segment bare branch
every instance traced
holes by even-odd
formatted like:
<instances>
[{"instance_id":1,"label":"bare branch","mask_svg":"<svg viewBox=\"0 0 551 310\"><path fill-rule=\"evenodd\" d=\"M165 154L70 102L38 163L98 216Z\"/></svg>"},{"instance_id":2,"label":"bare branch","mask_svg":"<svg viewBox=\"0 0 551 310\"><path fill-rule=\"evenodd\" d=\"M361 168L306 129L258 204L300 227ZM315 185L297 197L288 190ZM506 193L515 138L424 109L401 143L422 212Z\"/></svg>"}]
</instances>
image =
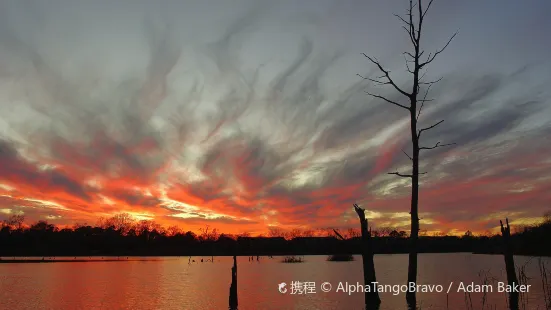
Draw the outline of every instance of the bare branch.
<instances>
[{"instance_id":1,"label":"bare branch","mask_svg":"<svg viewBox=\"0 0 551 310\"><path fill-rule=\"evenodd\" d=\"M420 137L422 132L429 130L433 128L434 128L440 124L444 122L444 120L442 120L428 127L424 128L420 130L419 131L417 135L419 139Z\"/></svg>"},{"instance_id":2,"label":"bare branch","mask_svg":"<svg viewBox=\"0 0 551 310\"><path fill-rule=\"evenodd\" d=\"M411 160L413 160L411 156L410 156L403 150L401 151Z\"/></svg>"},{"instance_id":3,"label":"bare branch","mask_svg":"<svg viewBox=\"0 0 551 310\"><path fill-rule=\"evenodd\" d=\"M415 59L415 56L409 52L405 52L402 54L410 56L412 59Z\"/></svg>"},{"instance_id":4,"label":"bare branch","mask_svg":"<svg viewBox=\"0 0 551 310\"><path fill-rule=\"evenodd\" d=\"M362 78L362 79L371 81L378 84L379 85L383 85L390 84L389 82L385 82L378 80L365 77L359 74L356 75Z\"/></svg>"},{"instance_id":5,"label":"bare branch","mask_svg":"<svg viewBox=\"0 0 551 310\"><path fill-rule=\"evenodd\" d=\"M424 73L423 71L423 73L418 79L418 81L421 81L425 76L427 72L426 70Z\"/></svg>"},{"instance_id":6,"label":"bare branch","mask_svg":"<svg viewBox=\"0 0 551 310\"><path fill-rule=\"evenodd\" d=\"M419 82L420 85L430 85L435 84L441 81L444 78L440 78L440 79L434 81L428 82Z\"/></svg>"},{"instance_id":7,"label":"bare branch","mask_svg":"<svg viewBox=\"0 0 551 310\"><path fill-rule=\"evenodd\" d=\"M411 178L414 176L410 174L402 174L398 172L391 172L387 174L391 175L395 175L400 177Z\"/></svg>"},{"instance_id":8,"label":"bare branch","mask_svg":"<svg viewBox=\"0 0 551 310\"><path fill-rule=\"evenodd\" d=\"M438 142L432 147L420 147L419 150L429 150L434 149L440 147L451 146L449 145L454 145L457 143L444 144L440 144L440 142Z\"/></svg>"},{"instance_id":9,"label":"bare branch","mask_svg":"<svg viewBox=\"0 0 551 310\"><path fill-rule=\"evenodd\" d=\"M395 18L396 17L403 22L409 27L409 22L404 19L404 18L397 14L394 14Z\"/></svg>"},{"instance_id":10,"label":"bare branch","mask_svg":"<svg viewBox=\"0 0 551 310\"><path fill-rule=\"evenodd\" d=\"M407 178L411 178L414 176L411 174L402 174L398 172L391 172L387 174L391 175L395 175L401 177ZM423 175L427 173L428 172L422 172L418 173L418 175Z\"/></svg>"},{"instance_id":11,"label":"bare branch","mask_svg":"<svg viewBox=\"0 0 551 310\"><path fill-rule=\"evenodd\" d=\"M434 0L430 0L426 8L422 14L421 13L421 17L423 20L428 11Z\"/></svg>"},{"instance_id":12,"label":"bare branch","mask_svg":"<svg viewBox=\"0 0 551 310\"><path fill-rule=\"evenodd\" d=\"M429 92L432 85L433 84L429 85L426 91L423 99L419 101L421 102L421 104L420 108L416 117L416 120L418 120L420 116L422 110L424 106L424 104L427 100L426 98Z\"/></svg>"},{"instance_id":13,"label":"bare branch","mask_svg":"<svg viewBox=\"0 0 551 310\"><path fill-rule=\"evenodd\" d=\"M395 89L405 96L409 98L411 97L411 95L400 88L389 75L390 72L384 69L380 63L376 60L364 53L361 53L380 69L379 70L384 73L384 77L388 80L388 84L392 85Z\"/></svg>"},{"instance_id":14,"label":"bare branch","mask_svg":"<svg viewBox=\"0 0 551 310\"><path fill-rule=\"evenodd\" d=\"M333 229L334 232L338 237L339 238L342 240L346 240L345 239L336 229Z\"/></svg>"},{"instance_id":15,"label":"bare branch","mask_svg":"<svg viewBox=\"0 0 551 310\"><path fill-rule=\"evenodd\" d=\"M415 5L412 0L410 0L408 12L409 20L409 24L411 33L410 37L413 44L416 49L418 48L419 44L418 45L419 41L418 38L415 37L415 25L413 21L413 10L415 6Z\"/></svg>"},{"instance_id":16,"label":"bare branch","mask_svg":"<svg viewBox=\"0 0 551 310\"><path fill-rule=\"evenodd\" d=\"M379 95L373 94L366 91L365 92L365 93L373 97L378 98L402 108L406 109L407 110L411 110L409 109L411 108L406 106L391 100Z\"/></svg>"},{"instance_id":17,"label":"bare branch","mask_svg":"<svg viewBox=\"0 0 551 310\"><path fill-rule=\"evenodd\" d=\"M413 6L412 2L410 0L410 7L408 10L407 16L409 17L409 21L406 21L404 18L397 14L394 14L395 18L396 17L406 25L402 25L402 27L408 34L412 43L416 46L417 42L415 38L415 28L413 22L412 14Z\"/></svg>"},{"instance_id":18,"label":"bare branch","mask_svg":"<svg viewBox=\"0 0 551 310\"><path fill-rule=\"evenodd\" d=\"M413 70L412 72L409 66L408 62L414 62L412 61L408 61L405 54L404 53L404 57L406 68L406 69L409 73L414 74Z\"/></svg>"},{"instance_id":19,"label":"bare branch","mask_svg":"<svg viewBox=\"0 0 551 310\"><path fill-rule=\"evenodd\" d=\"M426 65L431 63L436 57L437 56L444 51L458 33L459 32L455 32L450 38L447 42L444 47L439 50L438 50L433 54L429 54L427 61L423 62L424 63L419 64L419 69L423 68Z\"/></svg>"}]
</instances>

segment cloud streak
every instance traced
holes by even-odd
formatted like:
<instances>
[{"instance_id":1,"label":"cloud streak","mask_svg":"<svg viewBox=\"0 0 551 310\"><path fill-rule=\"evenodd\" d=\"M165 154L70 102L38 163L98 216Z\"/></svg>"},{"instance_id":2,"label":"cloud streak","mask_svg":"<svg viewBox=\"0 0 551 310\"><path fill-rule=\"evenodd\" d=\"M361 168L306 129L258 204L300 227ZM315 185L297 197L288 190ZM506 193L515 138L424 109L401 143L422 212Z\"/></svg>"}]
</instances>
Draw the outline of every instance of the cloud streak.
<instances>
[{"instance_id":1,"label":"cloud streak","mask_svg":"<svg viewBox=\"0 0 551 310\"><path fill-rule=\"evenodd\" d=\"M22 212L32 220L47 218L58 224L88 221L120 212L143 215L165 224L176 224L194 229L208 224L230 232L265 232L268 226L295 227L342 227L356 225L351 203L360 202L372 213L375 225L407 229L407 219L399 216L409 209L409 183L386 173L397 170L408 172L409 159L402 152L410 149L407 117L400 109L365 95L364 90L375 88L356 76L376 73L359 53L381 53L401 81L407 81L401 73L401 50L373 47L374 42L385 39L384 32L366 38L367 45L359 46L355 37L348 38L349 46L342 46L343 34L359 22L357 14L344 21L341 14L328 14L336 9L344 11L365 7L361 3L312 5L284 3L273 5L243 2L225 11L212 5L192 6L179 18L172 18L170 12L181 8L165 5L157 12L165 23L145 14L147 5L137 2L126 10L116 4L102 3L86 14L80 2L70 4L60 0L40 7L30 1L23 5L9 5L2 10L29 23L2 18L0 37L1 91L0 190L3 211ZM532 56L501 67L491 65L482 72L435 63L434 71L446 78L430 89L436 103L427 104L420 119L426 127L444 118L444 123L422 137L425 144L456 142L453 147L424 152L421 165L429 173L422 178L420 204L425 229L437 231L482 231L494 228L496 219L507 212L521 219L538 217L548 208L550 179L546 175L551 163L549 144L549 63ZM104 38L92 29L108 17L117 17L116 24ZM55 36L60 26L75 27L62 39ZM373 4L370 11L385 12L396 8ZM465 36L479 39L492 34L481 30L479 34L466 32ZM87 36L90 51L75 45ZM471 58L457 56L450 63L469 62ZM376 91L398 98L391 90L377 87ZM378 19L373 15L366 23L374 27ZM388 30L388 38L400 39L400 35ZM76 14L59 15L62 7ZM449 49L469 50L468 44ZM296 18L295 12L312 18ZM76 13L84 14L80 25ZM444 3L433 14L446 9Z\"/></svg>"}]
</instances>

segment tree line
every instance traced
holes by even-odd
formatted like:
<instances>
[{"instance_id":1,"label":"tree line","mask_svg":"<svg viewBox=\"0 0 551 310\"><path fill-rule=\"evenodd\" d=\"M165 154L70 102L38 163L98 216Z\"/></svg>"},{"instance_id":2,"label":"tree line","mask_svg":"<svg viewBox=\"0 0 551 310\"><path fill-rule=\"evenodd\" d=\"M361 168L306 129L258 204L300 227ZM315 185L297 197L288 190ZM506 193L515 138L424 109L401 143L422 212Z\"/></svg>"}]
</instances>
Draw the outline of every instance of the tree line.
<instances>
[{"instance_id":1,"label":"tree line","mask_svg":"<svg viewBox=\"0 0 551 310\"><path fill-rule=\"evenodd\" d=\"M128 214L123 213L99 221L96 225L77 224L72 227L61 228L42 220L26 226L23 215L13 215L2 221L0 231L0 256L24 256L133 255L234 255L341 254L345 253L358 254L361 249L361 233L355 229L338 230L330 228L313 230L309 229L295 229L287 231L279 228L270 228L266 234L254 237L273 237L271 238L252 238L250 233L228 234L207 226L197 233L183 230L176 226L165 227L150 220L135 220ZM501 243L498 235L486 234L476 235L468 231L461 236L448 236L440 234L421 235L418 247L420 252L456 252L501 253ZM547 215L539 225L525 226L515 231L512 236L513 248L516 253L528 255L551 255L546 247L541 247L551 236L551 216ZM384 228L371 232L373 253L408 253L410 244L407 233L396 229ZM345 240L336 237L335 231ZM237 242L247 240L252 242Z\"/></svg>"}]
</instances>

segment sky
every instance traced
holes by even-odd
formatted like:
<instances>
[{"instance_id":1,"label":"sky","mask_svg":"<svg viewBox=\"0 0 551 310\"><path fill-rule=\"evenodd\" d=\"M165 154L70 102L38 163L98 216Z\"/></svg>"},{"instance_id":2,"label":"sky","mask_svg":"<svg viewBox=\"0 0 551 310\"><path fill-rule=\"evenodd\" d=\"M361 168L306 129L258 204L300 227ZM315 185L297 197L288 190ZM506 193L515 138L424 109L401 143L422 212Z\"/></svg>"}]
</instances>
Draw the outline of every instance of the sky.
<instances>
[{"instance_id":1,"label":"sky","mask_svg":"<svg viewBox=\"0 0 551 310\"><path fill-rule=\"evenodd\" d=\"M126 212L135 217L194 231L207 226L229 233L264 233L270 227L311 229L357 227L359 222L352 206L356 202L364 208L372 226L409 230L410 180L387 174L393 172L410 173L411 163L403 152L410 152L408 112L364 93L368 91L398 100L400 95L390 87L373 85L357 76L378 77L376 68L361 53L377 58L401 86L411 88L411 78L405 69L403 53L412 50L408 38L395 14L405 14L408 2L400 0L202 1L0 0L0 218L22 213L28 222L43 220L62 226L77 223L95 224L99 218ZM443 46L454 32L459 32L447 49L428 67L426 80L444 78L433 86L419 123L423 127L446 120L422 137L422 145L429 146L439 142L457 144L421 153L421 170L420 213L422 230L448 233L483 232L495 229L502 218L509 217L513 225L532 224L551 208L551 123L551 62L547 54L551 48L549 0L436 0L425 20L422 44L427 54Z\"/></svg>"}]
</instances>

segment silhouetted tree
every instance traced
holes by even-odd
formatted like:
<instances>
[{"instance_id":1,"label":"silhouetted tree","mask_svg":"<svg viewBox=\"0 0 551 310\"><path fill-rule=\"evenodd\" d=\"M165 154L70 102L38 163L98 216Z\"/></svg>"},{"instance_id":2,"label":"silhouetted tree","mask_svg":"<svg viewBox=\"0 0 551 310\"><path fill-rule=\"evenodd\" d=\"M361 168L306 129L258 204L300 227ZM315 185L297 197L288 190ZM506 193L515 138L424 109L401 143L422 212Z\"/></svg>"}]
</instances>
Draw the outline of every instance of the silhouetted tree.
<instances>
[{"instance_id":1,"label":"silhouetted tree","mask_svg":"<svg viewBox=\"0 0 551 310\"><path fill-rule=\"evenodd\" d=\"M355 228L349 228L347 231L347 238L353 238L360 237L361 235L361 230L359 230Z\"/></svg>"},{"instance_id":2,"label":"silhouetted tree","mask_svg":"<svg viewBox=\"0 0 551 310\"><path fill-rule=\"evenodd\" d=\"M212 229L211 230L209 225L205 225L207 226L204 228L200 228L201 233L199 236L199 238L203 241L215 241L218 239L219 235L219 233L217 229L216 228Z\"/></svg>"},{"instance_id":3,"label":"silhouetted tree","mask_svg":"<svg viewBox=\"0 0 551 310\"><path fill-rule=\"evenodd\" d=\"M282 229L278 227L269 227L268 232L268 236L271 237L284 237L285 235L285 231Z\"/></svg>"},{"instance_id":4,"label":"silhouetted tree","mask_svg":"<svg viewBox=\"0 0 551 310\"><path fill-rule=\"evenodd\" d=\"M24 220L25 219L24 215L12 215L7 219L3 221L2 220L2 225L10 227L12 229L17 230L21 230L23 226Z\"/></svg>"},{"instance_id":5,"label":"silhouetted tree","mask_svg":"<svg viewBox=\"0 0 551 310\"><path fill-rule=\"evenodd\" d=\"M248 232L242 232L237 235L239 237L249 237L252 235Z\"/></svg>"},{"instance_id":6,"label":"silhouetted tree","mask_svg":"<svg viewBox=\"0 0 551 310\"><path fill-rule=\"evenodd\" d=\"M431 101L427 96L431 86L439 81L423 81L426 72L422 72L450 43L457 33L452 36L442 48L424 57L425 52L421 47L421 37L426 15L434 0L430 0L425 8L420 0L415 4L410 0L406 16L394 15L403 23L403 27L406 31L414 50L403 52L405 58L407 71L412 75L412 83L410 91L405 90L395 82L390 73L376 58L363 54L370 62L376 66L381 73L381 77L375 78L359 76L378 85L391 85L408 103L400 103L401 100L392 100L387 97L367 92L367 94L408 111L410 118L410 131L412 146L412 156L403 151L412 163L412 171L410 175L398 172L389 173L401 177L412 179L410 217L411 215L410 249L408 272L408 282L417 283L417 246L419 230L419 213L418 209L419 175L427 173L419 171L420 151L433 149L450 145L438 142L433 146L420 146L420 140L423 133L441 124L443 119L430 126L420 129L418 125L419 117L425 103ZM416 293L407 291L406 299L410 307L416 307ZM424 96L420 99L421 86L426 86Z\"/></svg>"},{"instance_id":7,"label":"silhouetted tree","mask_svg":"<svg viewBox=\"0 0 551 310\"><path fill-rule=\"evenodd\" d=\"M305 229L306 230L303 230L301 235L303 236L301 237L314 237L315 235L315 231L311 229Z\"/></svg>"},{"instance_id":8,"label":"silhouetted tree","mask_svg":"<svg viewBox=\"0 0 551 310\"><path fill-rule=\"evenodd\" d=\"M30 226L30 230L32 231L45 232L53 232L57 230L57 229L54 224L49 224L47 221L41 220Z\"/></svg>"},{"instance_id":9,"label":"silhouetted tree","mask_svg":"<svg viewBox=\"0 0 551 310\"><path fill-rule=\"evenodd\" d=\"M301 237L303 236L303 232L302 230L298 228L293 228L288 234L288 238L292 239L293 238Z\"/></svg>"},{"instance_id":10,"label":"silhouetted tree","mask_svg":"<svg viewBox=\"0 0 551 310\"><path fill-rule=\"evenodd\" d=\"M251 256L266 255L289 255L330 254L349 255L365 249L373 249L372 253L403 253L407 248L406 232L398 231L392 234L394 238L389 236L375 237L373 231L369 231L369 247L358 247L360 241L356 238L346 238L335 232L341 240L321 239L311 242L298 241L279 238L251 240L236 240L236 236L220 234L216 241L200 238L191 231L171 235L168 230L155 228L147 234L147 239L136 233L136 225L131 226L127 234L122 234L113 225L105 228L79 225L69 228L60 229L53 224L43 221L34 222L31 226L20 222L21 229L12 229L6 224L11 220L5 219L0 230L0 256L86 256L105 256L109 255L122 256L155 256L190 255L207 256L218 255L247 255ZM424 251L437 252L450 252L467 251L483 253L502 253L502 238L490 235L468 237L437 235L421 239L420 246ZM551 223L541 223L529 227L520 233L511 235L512 251L520 255L551 255L549 247L541 247L548 241L551 234Z\"/></svg>"},{"instance_id":11,"label":"silhouetted tree","mask_svg":"<svg viewBox=\"0 0 551 310\"><path fill-rule=\"evenodd\" d=\"M390 234L393 230L392 228L388 227L381 227L377 229L378 232L380 236L389 236Z\"/></svg>"},{"instance_id":12,"label":"silhouetted tree","mask_svg":"<svg viewBox=\"0 0 551 310\"><path fill-rule=\"evenodd\" d=\"M167 235L170 236L175 236L181 233L181 231L179 227L174 225L167 228Z\"/></svg>"}]
</instances>

